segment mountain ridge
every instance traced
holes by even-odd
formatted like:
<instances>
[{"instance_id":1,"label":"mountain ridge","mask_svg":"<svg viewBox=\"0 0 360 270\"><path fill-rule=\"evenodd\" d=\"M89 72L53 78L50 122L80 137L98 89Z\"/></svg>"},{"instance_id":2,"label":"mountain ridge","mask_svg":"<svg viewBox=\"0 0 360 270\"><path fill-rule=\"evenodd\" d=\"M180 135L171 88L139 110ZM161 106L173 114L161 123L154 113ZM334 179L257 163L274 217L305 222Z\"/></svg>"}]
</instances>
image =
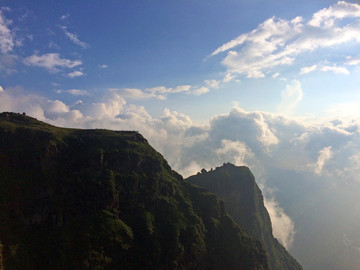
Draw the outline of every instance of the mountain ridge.
<instances>
[{"instance_id":1,"label":"mountain ridge","mask_svg":"<svg viewBox=\"0 0 360 270\"><path fill-rule=\"evenodd\" d=\"M224 200L226 209L230 215L240 226L249 235L262 242L268 257L270 269L277 270L288 270L286 269L298 270L302 269L301 265L291 256L272 234L272 227L270 217L264 205L262 193L256 182L254 177L249 168L244 166L236 166L230 163L224 163L223 166L215 168L215 170L207 171L203 169L199 174L190 177L185 180L205 188L218 196Z\"/></svg>"},{"instance_id":2,"label":"mountain ridge","mask_svg":"<svg viewBox=\"0 0 360 270\"><path fill-rule=\"evenodd\" d=\"M261 243L246 235L227 213L222 200L206 190L188 183L170 167L164 158L152 148L141 134L131 131L87 130L60 128L42 122L22 114L10 113L0 113L0 241L3 247L3 269L260 269L268 269L267 257Z\"/></svg>"}]
</instances>

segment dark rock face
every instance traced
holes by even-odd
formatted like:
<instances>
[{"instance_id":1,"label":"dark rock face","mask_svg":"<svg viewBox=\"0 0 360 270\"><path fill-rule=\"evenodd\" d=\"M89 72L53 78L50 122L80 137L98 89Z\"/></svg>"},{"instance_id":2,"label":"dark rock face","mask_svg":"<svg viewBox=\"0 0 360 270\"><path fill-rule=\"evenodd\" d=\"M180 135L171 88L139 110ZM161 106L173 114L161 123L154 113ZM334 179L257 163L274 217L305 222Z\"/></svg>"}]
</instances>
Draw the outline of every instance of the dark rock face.
<instances>
[{"instance_id":1,"label":"dark rock face","mask_svg":"<svg viewBox=\"0 0 360 270\"><path fill-rule=\"evenodd\" d=\"M2 253L3 247L0 241L0 270L1 270L5 269L3 267L3 257Z\"/></svg>"},{"instance_id":2,"label":"dark rock face","mask_svg":"<svg viewBox=\"0 0 360 270\"><path fill-rule=\"evenodd\" d=\"M173 171L161 155L153 149L138 132L66 129L52 126L23 115L3 112L0 116L0 241L2 245L2 258L0 250L0 270L3 262L4 269L189 269L268 269L267 257L260 242L247 236L228 215L221 200L204 189L184 181L180 175Z\"/></svg>"},{"instance_id":3,"label":"dark rock face","mask_svg":"<svg viewBox=\"0 0 360 270\"><path fill-rule=\"evenodd\" d=\"M224 200L226 209L230 215L240 226L249 235L262 242L267 254L270 268L274 270L303 269L300 265L273 236L271 223L269 215L263 203L263 197L259 188L256 183L253 175L247 167L239 167L228 163L212 171L207 172L204 170L199 174L192 176L187 179L189 182L203 187L212 192Z\"/></svg>"}]
</instances>

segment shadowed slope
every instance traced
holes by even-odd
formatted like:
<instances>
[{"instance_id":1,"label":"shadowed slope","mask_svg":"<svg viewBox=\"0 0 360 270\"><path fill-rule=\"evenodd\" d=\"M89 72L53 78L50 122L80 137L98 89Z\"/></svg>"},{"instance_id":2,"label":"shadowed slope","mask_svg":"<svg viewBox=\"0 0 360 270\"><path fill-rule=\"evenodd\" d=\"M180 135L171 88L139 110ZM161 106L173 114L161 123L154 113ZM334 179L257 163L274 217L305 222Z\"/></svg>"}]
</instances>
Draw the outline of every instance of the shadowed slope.
<instances>
[{"instance_id":1,"label":"shadowed slope","mask_svg":"<svg viewBox=\"0 0 360 270\"><path fill-rule=\"evenodd\" d=\"M20 114L2 113L0 117L0 240L3 245L4 269L268 269L266 256L261 243L247 236L227 214L220 199L207 191L184 181L180 175L173 171L161 155L153 149L139 133L102 130L83 130L58 128Z\"/></svg>"}]
</instances>

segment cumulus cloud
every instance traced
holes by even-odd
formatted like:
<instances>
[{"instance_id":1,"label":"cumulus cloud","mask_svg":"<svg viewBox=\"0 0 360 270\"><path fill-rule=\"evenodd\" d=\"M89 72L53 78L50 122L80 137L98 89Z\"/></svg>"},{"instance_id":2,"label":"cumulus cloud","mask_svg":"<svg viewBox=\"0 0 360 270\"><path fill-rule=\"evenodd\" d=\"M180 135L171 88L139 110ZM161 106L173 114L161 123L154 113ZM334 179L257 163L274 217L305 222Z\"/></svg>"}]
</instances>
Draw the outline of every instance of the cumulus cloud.
<instances>
[{"instance_id":1,"label":"cumulus cloud","mask_svg":"<svg viewBox=\"0 0 360 270\"><path fill-rule=\"evenodd\" d=\"M12 32L10 31L9 26L11 23L11 21L6 19L1 10L0 11L0 52L4 54L5 54L12 51L15 44L14 43L14 37Z\"/></svg>"},{"instance_id":2,"label":"cumulus cloud","mask_svg":"<svg viewBox=\"0 0 360 270\"><path fill-rule=\"evenodd\" d=\"M356 149L360 146L359 129L360 123L348 121L327 121L318 123L311 120L305 121L280 115L261 112L249 112L236 106L227 114L215 116L207 123L200 125L194 124L189 116L166 108L160 118L153 118L144 107L127 104L123 93L116 90L109 90L105 96L92 103L86 103L80 102L71 106L55 100L51 101L45 98L25 93L17 88L0 90L0 106L2 110L23 112L43 120L57 121L56 113L66 122L65 116L70 116L69 125L76 124L71 116L77 115L76 127L101 127L115 129L133 129L138 130L148 137L149 141L167 157L176 170L183 172L186 168L189 173L189 168L201 167L208 168L217 166L224 162L231 161L239 165L246 164L250 166L262 163L269 167L274 167L293 171L319 174L324 172L324 168L333 175L341 175L343 179L353 179L357 172L355 164L359 160ZM77 96L87 95L88 91L79 89L59 90L59 93L66 93Z\"/></svg>"},{"instance_id":3,"label":"cumulus cloud","mask_svg":"<svg viewBox=\"0 0 360 270\"><path fill-rule=\"evenodd\" d=\"M98 65L98 67L104 69L108 68L108 65L104 64L100 64L102 65Z\"/></svg>"},{"instance_id":4,"label":"cumulus cloud","mask_svg":"<svg viewBox=\"0 0 360 270\"><path fill-rule=\"evenodd\" d=\"M60 67L61 68L73 68L82 64L83 63L79 60L71 60L63 58L62 59L58 53L49 53L38 56L40 55L35 54L24 59L24 64L30 66L41 67L46 69L51 72L58 72Z\"/></svg>"},{"instance_id":5,"label":"cumulus cloud","mask_svg":"<svg viewBox=\"0 0 360 270\"><path fill-rule=\"evenodd\" d=\"M360 17L360 5L339 1L339 2L327 8L315 13L307 23L303 17L297 17L291 20L286 20L273 17L263 22L255 29L247 33L243 34L214 50L211 57L225 52L227 54L221 63L226 67L228 72L242 74L249 78L264 78L267 71L279 66L292 65L302 53L306 52L310 53L321 48L329 48L334 46L351 42L360 43L360 21L355 19ZM338 67L334 64L328 67L323 67L323 71L330 71L347 74L349 72L343 67ZM304 74L315 70L316 66L304 67L300 72ZM349 63L359 63L355 60Z\"/></svg>"},{"instance_id":6,"label":"cumulus cloud","mask_svg":"<svg viewBox=\"0 0 360 270\"><path fill-rule=\"evenodd\" d=\"M221 141L221 147L215 150L215 152L219 157L220 159L227 160L238 166L248 166L248 161L253 159L254 158L254 154L252 153L251 149L246 146L246 144L240 141L233 141L225 139L224 139L222 140Z\"/></svg>"},{"instance_id":7,"label":"cumulus cloud","mask_svg":"<svg viewBox=\"0 0 360 270\"><path fill-rule=\"evenodd\" d=\"M40 120L45 121L52 123L56 123L60 125L71 125L75 122L83 117L82 113L77 110L72 110L65 104L61 101L57 100L52 100L32 94L26 94L23 89L19 87L14 87L0 92L0 106L3 111L25 112L30 115Z\"/></svg>"},{"instance_id":8,"label":"cumulus cloud","mask_svg":"<svg viewBox=\"0 0 360 270\"><path fill-rule=\"evenodd\" d=\"M298 103L302 100L303 94L300 82L296 80L294 80L291 82L292 83L287 85L285 90L281 92L282 100L282 101L279 107L279 112L286 115L290 115L294 112L296 108Z\"/></svg>"}]
</instances>

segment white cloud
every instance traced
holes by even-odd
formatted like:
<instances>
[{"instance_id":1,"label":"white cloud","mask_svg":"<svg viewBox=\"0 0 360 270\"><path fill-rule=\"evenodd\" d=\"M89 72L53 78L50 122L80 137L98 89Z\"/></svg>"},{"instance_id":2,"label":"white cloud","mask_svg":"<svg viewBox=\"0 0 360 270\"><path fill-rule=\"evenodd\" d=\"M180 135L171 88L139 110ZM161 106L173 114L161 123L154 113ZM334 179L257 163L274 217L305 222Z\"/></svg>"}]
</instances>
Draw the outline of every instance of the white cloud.
<instances>
[{"instance_id":1,"label":"white cloud","mask_svg":"<svg viewBox=\"0 0 360 270\"><path fill-rule=\"evenodd\" d=\"M328 8L325 8L315 13L312 18L308 23L309 25L317 27L330 27L334 25L335 21L341 19L349 17L360 17L360 6L357 4L348 3L344 1L339 1L334 5Z\"/></svg>"},{"instance_id":2,"label":"white cloud","mask_svg":"<svg viewBox=\"0 0 360 270\"><path fill-rule=\"evenodd\" d=\"M60 27L62 28L66 36L75 44L83 48L87 48L90 46L87 43L80 40L79 39L76 34L74 34L68 31L67 29L68 28L64 26Z\"/></svg>"},{"instance_id":3,"label":"white cloud","mask_svg":"<svg viewBox=\"0 0 360 270\"><path fill-rule=\"evenodd\" d=\"M327 147L325 147L319 151L319 154L316 162L314 166L314 170L316 174L321 174L326 163L332 158L333 154L332 150L330 149L333 147L329 146Z\"/></svg>"},{"instance_id":4,"label":"white cloud","mask_svg":"<svg viewBox=\"0 0 360 270\"><path fill-rule=\"evenodd\" d=\"M273 233L274 237L278 239L281 244L287 249L291 248L293 244L296 231L295 230L295 226L294 222L285 212L279 205L277 201L273 199L268 199L264 196L264 203L269 213L271 220L273 229Z\"/></svg>"},{"instance_id":5,"label":"white cloud","mask_svg":"<svg viewBox=\"0 0 360 270\"><path fill-rule=\"evenodd\" d=\"M104 69L108 68L108 65L104 64L100 65L98 65L98 67Z\"/></svg>"},{"instance_id":6,"label":"white cloud","mask_svg":"<svg viewBox=\"0 0 360 270\"><path fill-rule=\"evenodd\" d=\"M77 110L72 110L65 104L61 101L57 100L49 100L46 98L31 94L25 94L22 88L17 87L17 88L6 89L0 93L0 108L4 111L25 112L30 115L40 120L49 122L50 123L56 123L59 125L73 125L79 120L84 118L81 112Z\"/></svg>"},{"instance_id":7,"label":"white cloud","mask_svg":"<svg viewBox=\"0 0 360 270\"><path fill-rule=\"evenodd\" d=\"M78 89L71 89L66 91L72 95L77 96L82 96L90 94L87 92L89 91Z\"/></svg>"},{"instance_id":8,"label":"white cloud","mask_svg":"<svg viewBox=\"0 0 360 270\"><path fill-rule=\"evenodd\" d=\"M281 114L290 115L294 112L299 102L302 100L303 94L300 82L296 80L294 80L289 84L287 85L285 90L281 92L282 100L278 110Z\"/></svg>"},{"instance_id":9,"label":"white cloud","mask_svg":"<svg viewBox=\"0 0 360 270\"><path fill-rule=\"evenodd\" d=\"M347 75L351 73L347 70L347 69L343 67L331 66L323 66L321 69L321 71L329 71L333 72L337 74L345 74Z\"/></svg>"},{"instance_id":10,"label":"white cloud","mask_svg":"<svg viewBox=\"0 0 360 270\"><path fill-rule=\"evenodd\" d=\"M175 93L188 92L191 88L193 86L189 85L180 85L174 88L168 88L164 86L159 86L151 88L147 88L143 91L148 92L154 94L164 94Z\"/></svg>"},{"instance_id":11,"label":"white cloud","mask_svg":"<svg viewBox=\"0 0 360 270\"><path fill-rule=\"evenodd\" d=\"M323 65L316 65L316 64L314 65L309 67L305 67L301 68L300 73L301 74L307 74L314 71L319 70L325 72L329 71L334 73L337 74L346 74L346 75L350 74L349 70L344 67L333 66Z\"/></svg>"},{"instance_id":12,"label":"white cloud","mask_svg":"<svg viewBox=\"0 0 360 270\"><path fill-rule=\"evenodd\" d=\"M4 90L1 85L0 87L0 92L3 92Z\"/></svg>"},{"instance_id":13,"label":"white cloud","mask_svg":"<svg viewBox=\"0 0 360 270\"><path fill-rule=\"evenodd\" d=\"M74 71L67 74L67 76L71 78L83 76L86 75L81 71Z\"/></svg>"},{"instance_id":14,"label":"white cloud","mask_svg":"<svg viewBox=\"0 0 360 270\"><path fill-rule=\"evenodd\" d=\"M60 67L61 68L73 68L82 64L83 63L79 60L72 60L61 58L59 54L57 53L49 53L38 56L40 55L35 54L24 59L24 64L31 66L40 67L44 68L50 71L51 72L58 72Z\"/></svg>"},{"instance_id":15,"label":"white cloud","mask_svg":"<svg viewBox=\"0 0 360 270\"><path fill-rule=\"evenodd\" d=\"M84 104L82 101L79 105L84 116L81 123L79 123L79 127L87 127L89 128L100 127L104 128L112 126L113 129L122 129L118 126L116 126L117 121L116 118L124 110L126 103L125 99L119 95L116 91L109 91L106 97L98 98L101 100L88 104Z\"/></svg>"},{"instance_id":16,"label":"white cloud","mask_svg":"<svg viewBox=\"0 0 360 270\"><path fill-rule=\"evenodd\" d=\"M225 77L223 78L222 82L227 83L228 83L235 80L236 78L236 76L235 75L230 73L226 73Z\"/></svg>"},{"instance_id":17,"label":"white cloud","mask_svg":"<svg viewBox=\"0 0 360 270\"><path fill-rule=\"evenodd\" d=\"M14 39L13 35L8 27L11 23L11 21L7 20L3 14L3 13L0 9L0 49L1 53L5 54L12 51L14 46Z\"/></svg>"},{"instance_id":18,"label":"white cloud","mask_svg":"<svg viewBox=\"0 0 360 270\"><path fill-rule=\"evenodd\" d=\"M89 92L85 90L79 89L75 89L63 90L59 89L55 91L57 92L56 93L60 94L66 92L64 93L68 93L74 96L84 96L89 95Z\"/></svg>"},{"instance_id":19,"label":"white cloud","mask_svg":"<svg viewBox=\"0 0 360 270\"><path fill-rule=\"evenodd\" d=\"M203 86L201 87L200 87L196 89L192 90L191 94L198 96L199 96L206 93L210 91L207 87Z\"/></svg>"},{"instance_id":20,"label":"white cloud","mask_svg":"<svg viewBox=\"0 0 360 270\"><path fill-rule=\"evenodd\" d=\"M204 82L208 87L213 88L217 88L215 89L219 88L220 82L221 81L213 80L205 80Z\"/></svg>"},{"instance_id":21,"label":"white cloud","mask_svg":"<svg viewBox=\"0 0 360 270\"><path fill-rule=\"evenodd\" d=\"M253 159L254 158L254 154L252 153L251 149L246 146L246 144L240 141L233 141L225 139L221 140L221 147L217 149L215 149L215 153L218 155L220 160L226 160L238 166L248 166L248 161Z\"/></svg>"},{"instance_id":22,"label":"white cloud","mask_svg":"<svg viewBox=\"0 0 360 270\"><path fill-rule=\"evenodd\" d=\"M162 95L157 95L153 93L148 93L143 91L139 89L133 88L122 88L124 89L116 88L110 88L109 90L116 92L121 96L125 98L138 100L141 99L146 99L155 98L160 99L164 99L166 98Z\"/></svg>"},{"instance_id":23,"label":"white cloud","mask_svg":"<svg viewBox=\"0 0 360 270\"><path fill-rule=\"evenodd\" d=\"M247 78L263 78L266 76L260 71L255 69L253 70L248 71L247 76Z\"/></svg>"},{"instance_id":24,"label":"white cloud","mask_svg":"<svg viewBox=\"0 0 360 270\"><path fill-rule=\"evenodd\" d=\"M226 55L222 62L229 73L236 73L244 75L249 78L260 78L264 77L268 70L273 69L278 66L291 65L296 61L299 55L305 52L312 52L318 49L327 48L350 42L360 43L360 21L355 19L360 17L360 5L340 1L327 9L324 9L314 14L312 19L306 23L303 18L297 17L290 21L273 17L260 24L257 28L234 39L224 44L215 50L211 55L213 56L226 52ZM337 67L335 62L326 71L330 71L347 74L349 72L345 68ZM315 70L316 66L310 66L302 69L300 74L304 74Z\"/></svg>"},{"instance_id":25,"label":"white cloud","mask_svg":"<svg viewBox=\"0 0 360 270\"><path fill-rule=\"evenodd\" d=\"M313 65L309 67L305 67L301 68L300 73L301 74L307 74L316 70L317 69L317 65Z\"/></svg>"}]
</instances>

